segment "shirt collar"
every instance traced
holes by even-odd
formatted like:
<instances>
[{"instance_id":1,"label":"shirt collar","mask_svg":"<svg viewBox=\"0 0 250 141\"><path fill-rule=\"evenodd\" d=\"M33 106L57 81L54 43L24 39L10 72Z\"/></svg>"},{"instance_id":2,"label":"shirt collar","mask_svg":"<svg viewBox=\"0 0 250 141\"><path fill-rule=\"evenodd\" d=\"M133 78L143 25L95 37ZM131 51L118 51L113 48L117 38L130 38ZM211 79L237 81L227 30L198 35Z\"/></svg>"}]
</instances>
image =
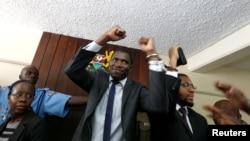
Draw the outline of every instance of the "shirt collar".
<instances>
[{"instance_id":1,"label":"shirt collar","mask_svg":"<svg viewBox=\"0 0 250 141\"><path fill-rule=\"evenodd\" d=\"M176 109L178 112L181 107L179 104L176 104ZM185 108L188 114L188 110L187 106L183 106L183 108Z\"/></svg>"},{"instance_id":2,"label":"shirt collar","mask_svg":"<svg viewBox=\"0 0 250 141\"><path fill-rule=\"evenodd\" d=\"M118 82L123 86L121 87L124 87L127 80L127 77L123 79ZM109 79L109 83L111 83L111 79L112 81L113 79L110 75Z\"/></svg>"}]
</instances>

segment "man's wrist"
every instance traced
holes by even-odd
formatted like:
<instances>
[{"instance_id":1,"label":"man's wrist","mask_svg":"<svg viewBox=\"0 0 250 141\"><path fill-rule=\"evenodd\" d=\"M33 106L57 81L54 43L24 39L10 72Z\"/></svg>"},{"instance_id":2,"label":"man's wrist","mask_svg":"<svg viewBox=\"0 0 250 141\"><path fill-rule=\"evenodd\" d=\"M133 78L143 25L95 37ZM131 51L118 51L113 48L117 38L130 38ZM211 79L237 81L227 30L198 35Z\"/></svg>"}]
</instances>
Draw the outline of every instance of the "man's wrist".
<instances>
[{"instance_id":1,"label":"man's wrist","mask_svg":"<svg viewBox=\"0 0 250 141\"><path fill-rule=\"evenodd\" d=\"M102 35L95 41L98 45L103 46L108 42L110 41L110 38L108 37L109 36L104 33L103 35Z\"/></svg>"},{"instance_id":2,"label":"man's wrist","mask_svg":"<svg viewBox=\"0 0 250 141\"><path fill-rule=\"evenodd\" d=\"M177 69L169 65L167 65L165 64L164 66L167 71L179 71Z\"/></svg>"},{"instance_id":3,"label":"man's wrist","mask_svg":"<svg viewBox=\"0 0 250 141\"><path fill-rule=\"evenodd\" d=\"M162 60L157 53L151 53L153 54L148 54L146 57L147 60Z\"/></svg>"}]
</instances>

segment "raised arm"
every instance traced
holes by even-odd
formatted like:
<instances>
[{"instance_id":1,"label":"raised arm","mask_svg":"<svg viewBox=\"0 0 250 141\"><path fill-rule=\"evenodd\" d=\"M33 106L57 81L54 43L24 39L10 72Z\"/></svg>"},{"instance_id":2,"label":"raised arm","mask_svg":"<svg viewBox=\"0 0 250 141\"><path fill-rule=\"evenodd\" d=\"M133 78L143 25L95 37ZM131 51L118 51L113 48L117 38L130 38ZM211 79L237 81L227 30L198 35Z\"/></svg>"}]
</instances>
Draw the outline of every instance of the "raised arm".
<instances>
[{"instance_id":1,"label":"raised arm","mask_svg":"<svg viewBox=\"0 0 250 141\"><path fill-rule=\"evenodd\" d=\"M170 67L165 70L163 61L161 59L157 53L156 54L156 49L154 39L151 37L140 37L139 40L139 44L142 51L146 53L147 57L145 58L148 60L149 66L149 82L150 92L154 95L158 94L162 94L162 99L161 104L165 106L168 113L169 109L174 109L176 102L175 97L176 96L172 94L178 93L179 87L179 82L177 78L177 71L174 66L174 68ZM173 65L175 61L175 66L177 66L178 56L179 58L178 54L177 47L171 47L170 50L169 56L172 63ZM176 71L170 73L169 71Z\"/></svg>"}]
</instances>

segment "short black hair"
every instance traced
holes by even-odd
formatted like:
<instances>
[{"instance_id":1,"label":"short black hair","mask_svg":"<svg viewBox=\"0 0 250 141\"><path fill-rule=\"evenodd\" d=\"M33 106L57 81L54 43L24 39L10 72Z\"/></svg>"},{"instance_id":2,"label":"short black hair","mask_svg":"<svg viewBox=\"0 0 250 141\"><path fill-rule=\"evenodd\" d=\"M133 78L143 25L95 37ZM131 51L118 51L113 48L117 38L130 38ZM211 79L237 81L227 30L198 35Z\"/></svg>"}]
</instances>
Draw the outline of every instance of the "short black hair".
<instances>
[{"instance_id":1,"label":"short black hair","mask_svg":"<svg viewBox=\"0 0 250 141\"><path fill-rule=\"evenodd\" d=\"M19 80L15 81L14 83L11 83L13 84L9 86L9 91L8 96L12 93L13 87L20 83L29 83L32 87L33 91L33 95L35 95L35 85L29 81L25 80Z\"/></svg>"},{"instance_id":2,"label":"short black hair","mask_svg":"<svg viewBox=\"0 0 250 141\"><path fill-rule=\"evenodd\" d=\"M183 73L178 73L178 78L182 77L181 76L187 77L189 76Z\"/></svg>"},{"instance_id":3,"label":"short black hair","mask_svg":"<svg viewBox=\"0 0 250 141\"><path fill-rule=\"evenodd\" d=\"M116 49L115 48L114 53L117 52L122 52L128 54L130 59L130 63L133 64L133 59L131 53L131 49L127 47L122 47L118 49Z\"/></svg>"}]
</instances>

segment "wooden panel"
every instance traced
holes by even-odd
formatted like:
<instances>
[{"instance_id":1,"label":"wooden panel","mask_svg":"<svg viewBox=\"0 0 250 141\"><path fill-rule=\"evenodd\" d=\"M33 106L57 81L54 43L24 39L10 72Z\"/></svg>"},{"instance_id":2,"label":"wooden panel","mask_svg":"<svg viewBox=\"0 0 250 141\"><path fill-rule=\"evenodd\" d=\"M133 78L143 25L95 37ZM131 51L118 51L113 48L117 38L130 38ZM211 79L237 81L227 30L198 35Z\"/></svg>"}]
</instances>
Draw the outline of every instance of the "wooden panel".
<instances>
[{"instance_id":1,"label":"wooden panel","mask_svg":"<svg viewBox=\"0 0 250 141\"><path fill-rule=\"evenodd\" d=\"M45 87L46 85L46 81L47 83L48 76L50 72L50 68L52 64L52 59L53 61L54 56L57 46L57 45L59 41L60 35L56 34L51 34L51 36L48 44L42 61L39 69L40 75L39 74L39 79L37 83L37 86L40 87ZM49 87L48 85L47 87Z\"/></svg>"},{"instance_id":2,"label":"wooden panel","mask_svg":"<svg viewBox=\"0 0 250 141\"><path fill-rule=\"evenodd\" d=\"M60 73L60 76L58 80L59 83L57 83L56 89L59 91L65 92L66 94L66 90L68 86L67 86L70 80L69 79L65 74L64 69L67 64L71 58L72 58L75 53L77 49L77 47L78 39L76 38L69 38L67 46L67 48L65 48L65 53L63 57L62 56L63 60L62 63L62 67L59 73Z\"/></svg>"},{"instance_id":3,"label":"wooden panel","mask_svg":"<svg viewBox=\"0 0 250 141\"><path fill-rule=\"evenodd\" d=\"M46 82L47 82L46 85L47 86L52 89L55 90L56 88L57 82L58 84L58 80L60 76L60 70L63 70L62 64L63 64L64 57L66 52L66 50L68 43L69 37L65 36L60 36L60 41L59 39L58 45L56 49L56 52L55 52L51 67L50 66L50 71L48 75L48 78ZM61 74L64 75L66 74Z\"/></svg>"},{"instance_id":4,"label":"wooden panel","mask_svg":"<svg viewBox=\"0 0 250 141\"><path fill-rule=\"evenodd\" d=\"M146 58L146 54L144 52L140 51L140 53L137 53L140 66L139 65L138 72L139 70L138 76L138 80L146 85L147 85L147 86L149 89L148 85L149 87L148 78L148 72L149 74L148 70L149 72L148 65L148 60L144 59Z\"/></svg>"},{"instance_id":5,"label":"wooden panel","mask_svg":"<svg viewBox=\"0 0 250 141\"><path fill-rule=\"evenodd\" d=\"M138 50L131 50L131 55L133 59L133 69L130 73L128 77L131 79L139 81L138 77L139 75L137 74L141 73L139 71L140 64L139 63L139 57L138 59L139 55L137 51Z\"/></svg>"},{"instance_id":6,"label":"wooden panel","mask_svg":"<svg viewBox=\"0 0 250 141\"><path fill-rule=\"evenodd\" d=\"M40 66L44 57L45 52L50 38L51 34L52 33L44 32L42 36L41 40L39 44L33 59L32 64L38 68L39 70L40 68Z\"/></svg>"}]
</instances>

